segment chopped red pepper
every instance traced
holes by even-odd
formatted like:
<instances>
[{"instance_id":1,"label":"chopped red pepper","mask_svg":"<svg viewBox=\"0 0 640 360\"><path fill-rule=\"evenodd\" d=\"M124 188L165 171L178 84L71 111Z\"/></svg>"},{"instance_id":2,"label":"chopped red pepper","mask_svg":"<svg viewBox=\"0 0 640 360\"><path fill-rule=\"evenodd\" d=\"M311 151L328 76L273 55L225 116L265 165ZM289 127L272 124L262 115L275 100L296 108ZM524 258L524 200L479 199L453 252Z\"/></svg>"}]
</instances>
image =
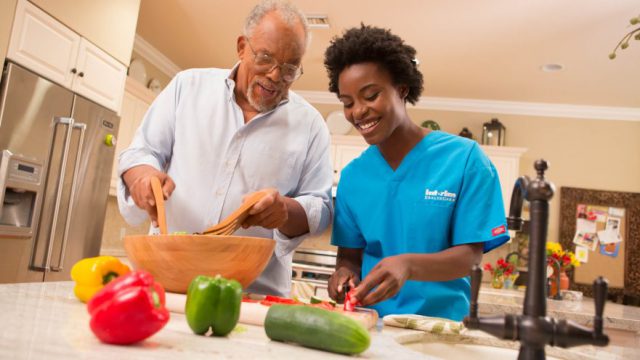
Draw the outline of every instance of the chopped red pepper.
<instances>
[{"instance_id":1,"label":"chopped red pepper","mask_svg":"<svg viewBox=\"0 0 640 360\"><path fill-rule=\"evenodd\" d=\"M356 306L361 306L361 304L358 300L355 304L351 302L351 298L355 290L356 289L350 289L352 290L348 291L345 297L344 304L344 310L347 311L354 311Z\"/></svg>"},{"instance_id":2,"label":"chopped red pepper","mask_svg":"<svg viewBox=\"0 0 640 360\"><path fill-rule=\"evenodd\" d=\"M270 295L266 295L263 301L268 302L282 304L300 304L302 303L294 299L281 297Z\"/></svg>"},{"instance_id":3,"label":"chopped red pepper","mask_svg":"<svg viewBox=\"0 0 640 360\"><path fill-rule=\"evenodd\" d=\"M138 270L119 277L105 285L89 302L87 307L91 317L90 326L95 335L102 341L106 343L123 345L139 342L151 336L163 328L169 320L169 313L165 306L165 294L162 285L156 283L151 275L144 271Z\"/></svg>"}]
</instances>

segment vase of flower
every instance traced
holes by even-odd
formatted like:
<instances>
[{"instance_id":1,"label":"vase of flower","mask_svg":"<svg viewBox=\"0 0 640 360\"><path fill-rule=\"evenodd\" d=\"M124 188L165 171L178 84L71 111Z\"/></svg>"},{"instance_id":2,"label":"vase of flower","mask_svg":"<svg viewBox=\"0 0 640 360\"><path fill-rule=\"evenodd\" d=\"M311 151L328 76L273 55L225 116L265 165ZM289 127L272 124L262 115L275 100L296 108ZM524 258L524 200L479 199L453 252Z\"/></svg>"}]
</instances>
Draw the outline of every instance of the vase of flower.
<instances>
[{"instance_id":1,"label":"vase of flower","mask_svg":"<svg viewBox=\"0 0 640 360\"><path fill-rule=\"evenodd\" d=\"M496 289L500 289L503 288L504 283L504 279L503 276L494 276L492 277L491 286Z\"/></svg>"},{"instance_id":2,"label":"vase of flower","mask_svg":"<svg viewBox=\"0 0 640 360\"><path fill-rule=\"evenodd\" d=\"M559 288L561 289L559 290L569 290L570 280L565 270L561 270L559 276L560 284ZM554 272L550 279L550 296L554 296L557 294L558 290L558 286L557 284L558 280L558 276L556 272L554 270Z\"/></svg>"},{"instance_id":3,"label":"vase of flower","mask_svg":"<svg viewBox=\"0 0 640 360\"><path fill-rule=\"evenodd\" d=\"M575 254L572 252L567 250L563 250L561 244L553 242L548 242L546 248L547 264L553 268L553 272L549 279L550 283L549 296L556 296L559 290L568 290L570 285L570 280L566 272L572 268L580 266L580 262L575 258Z\"/></svg>"},{"instance_id":4,"label":"vase of flower","mask_svg":"<svg viewBox=\"0 0 640 360\"><path fill-rule=\"evenodd\" d=\"M513 276L517 274L517 270L515 264L511 261L507 261L503 258L499 258L496 262L495 267L488 263L484 264L484 270L490 272L491 276L491 287L498 289L502 289L505 285L507 279L516 279Z\"/></svg>"}]
</instances>

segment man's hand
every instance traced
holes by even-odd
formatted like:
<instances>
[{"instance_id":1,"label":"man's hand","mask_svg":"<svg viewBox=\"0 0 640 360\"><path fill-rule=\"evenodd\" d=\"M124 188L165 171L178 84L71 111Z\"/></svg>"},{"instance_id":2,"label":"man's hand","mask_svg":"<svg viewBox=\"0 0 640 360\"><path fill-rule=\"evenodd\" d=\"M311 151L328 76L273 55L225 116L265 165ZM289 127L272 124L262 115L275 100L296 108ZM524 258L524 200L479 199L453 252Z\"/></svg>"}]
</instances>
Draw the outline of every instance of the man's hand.
<instances>
[{"instance_id":1,"label":"man's hand","mask_svg":"<svg viewBox=\"0 0 640 360\"><path fill-rule=\"evenodd\" d=\"M398 255L385 258L377 264L357 287L351 297L353 303L358 301L364 306L375 304L394 296L402 287L410 275L410 268L407 260L403 259L403 255Z\"/></svg>"},{"instance_id":2,"label":"man's hand","mask_svg":"<svg viewBox=\"0 0 640 360\"><path fill-rule=\"evenodd\" d=\"M284 225L288 219L288 209L283 196L275 189L260 190L265 193L265 196L252 207L249 212L249 215L243 223L243 228L247 228L251 226L260 226L269 229L275 229Z\"/></svg>"},{"instance_id":3,"label":"man's hand","mask_svg":"<svg viewBox=\"0 0 640 360\"><path fill-rule=\"evenodd\" d=\"M345 293L343 287L345 283L349 285L351 289L355 288L358 284L360 282L359 275L353 271L348 267L344 266L337 269L331 276L328 282L328 292L330 297L335 300L339 302L343 301L346 294Z\"/></svg>"},{"instance_id":4,"label":"man's hand","mask_svg":"<svg viewBox=\"0 0 640 360\"><path fill-rule=\"evenodd\" d=\"M155 176L159 179L162 185L163 194L165 200L170 197L175 188L175 184L171 178L166 174L148 165L141 165L130 168L122 174L123 181L129 190L131 196L138 207L144 210L149 214L153 226L157 228L157 211L151 185L151 178Z\"/></svg>"},{"instance_id":5,"label":"man's hand","mask_svg":"<svg viewBox=\"0 0 640 360\"><path fill-rule=\"evenodd\" d=\"M277 189L272 189L259 190L265 193L265 196L250 209L249 215L242 224L243 228L247 228L253 226L260 226L269 229L277 229L287 236L292 237L301 235L309 231L308 223L305 211L299 203L295 200L284 196L279 193Z\"/></svg>"}]
</instances>

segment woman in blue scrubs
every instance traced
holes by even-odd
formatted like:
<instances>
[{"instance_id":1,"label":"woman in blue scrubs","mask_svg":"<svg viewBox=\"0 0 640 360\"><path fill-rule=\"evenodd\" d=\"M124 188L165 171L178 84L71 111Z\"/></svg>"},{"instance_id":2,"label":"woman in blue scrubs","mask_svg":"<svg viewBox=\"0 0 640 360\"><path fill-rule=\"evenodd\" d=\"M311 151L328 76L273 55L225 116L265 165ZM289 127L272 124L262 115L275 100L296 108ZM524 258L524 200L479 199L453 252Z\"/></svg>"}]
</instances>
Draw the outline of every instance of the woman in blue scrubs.
<instances>
[{"instance_id":1,"label":"woman in blue scrubs","mask_svg":"<svg viewBox=\"0 0 640 360\"><path fill-rule=\"evenodd\" d=\"M354 289L350 301L375 308L381 316L389 314L417 314L461 320L468 312L470 285L468 274L473 264L481 263L482 254L509 240L507 230L500 185L496 169L475 141L419 127L408 115L406 104L417 102L423 89L423 76L419 70L415 49L387 30L363 25L346 31L342 37L334 39L325 54L325 63L330 79L330 91L336 93L343 106L346 117L371 146L343 169L337 191L332 243L338 247L336 270L329 282L329 295L335 299L343 298L346 284Z\"/></svg>"}]
</instances>

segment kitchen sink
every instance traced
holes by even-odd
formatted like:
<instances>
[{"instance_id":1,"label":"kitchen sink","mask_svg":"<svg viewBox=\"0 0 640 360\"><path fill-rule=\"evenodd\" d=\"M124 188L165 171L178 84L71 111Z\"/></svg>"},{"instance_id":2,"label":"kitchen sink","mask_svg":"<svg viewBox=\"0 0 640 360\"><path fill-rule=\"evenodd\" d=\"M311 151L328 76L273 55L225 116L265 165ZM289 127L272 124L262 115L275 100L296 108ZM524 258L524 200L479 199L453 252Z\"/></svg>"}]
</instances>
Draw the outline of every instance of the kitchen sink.
<instances>
[{"instance_id":1,"label":"kitchen sink","mask_svg":"<svg viewBox=\"0 0 640 360\"><path fill-rule=\"evenodd\" d=\"M466 334L434 334L426 332L416 333L417 332L395 334L394 339L400 344L414 351L427 355L433 359L462 359L485 360L508 359L517 359L520 344L516 342L497 339L483 333L476 331L466 331ZM577 359L584 360L585 357L572 353L565 349L547 347L546 352L546 359L568 360Z\"/></svg>"},{"instance_id":2,"label":"kitchen sink","mask_svg":"<svg viewBox=\"0 0 640 360\"><path fill-rule=\"evenodd\" d=\"M435 359L464 359L485 360L508 359L518 359L518 349L511 349L486 345L457 343L437 342L428 341L430 342L416 342L403 344L408 348L430 356ZM547 359L562 359L559 358L547 356Z\"/></svg>"}]
</instances>

